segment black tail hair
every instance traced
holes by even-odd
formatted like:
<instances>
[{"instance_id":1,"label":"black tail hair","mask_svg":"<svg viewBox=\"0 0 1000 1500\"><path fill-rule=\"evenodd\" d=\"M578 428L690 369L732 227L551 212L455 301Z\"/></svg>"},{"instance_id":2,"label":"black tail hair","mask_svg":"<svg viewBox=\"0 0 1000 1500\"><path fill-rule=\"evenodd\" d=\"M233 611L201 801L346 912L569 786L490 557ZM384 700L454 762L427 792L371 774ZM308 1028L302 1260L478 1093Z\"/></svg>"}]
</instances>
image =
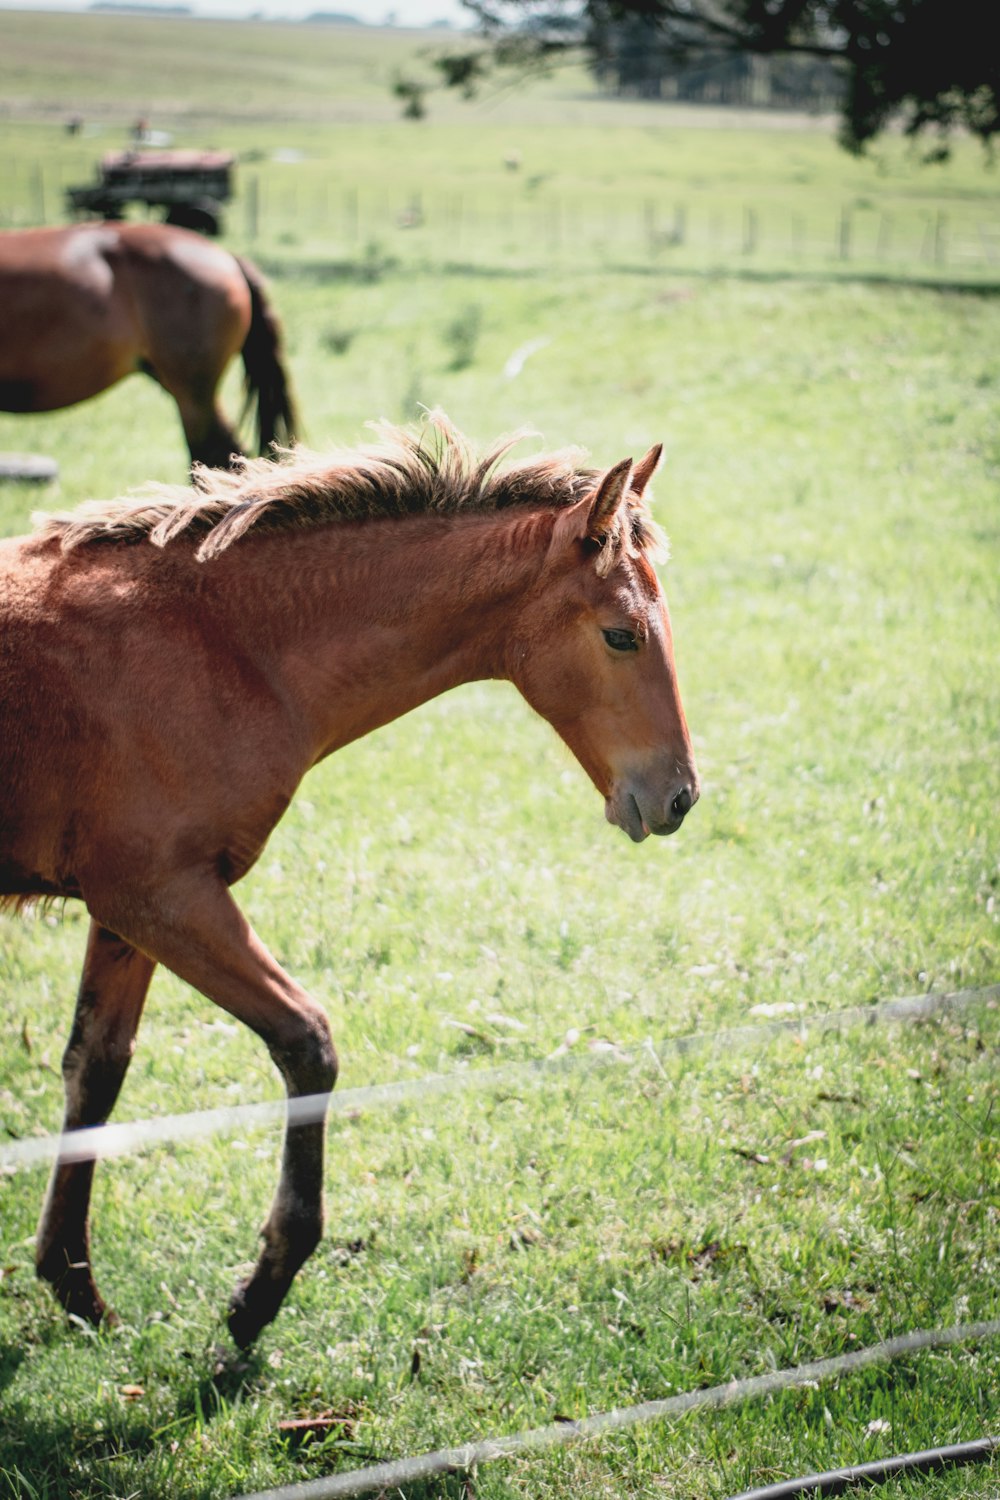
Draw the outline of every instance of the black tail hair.
<instances>
[{"instance_id":1,"label":"black tail hair","mask_svg":"<svg viewBox=\"0 0 1000 1500\"><path fill-rule=\"evenodd\" d=\"M298 418L288 376L282 360L282 333L280 323L267 297L262 275L248 260L236 257L249 289L251 297L251 323L242 351L245 374L245 393L244 420L255 411L256 421L257 450L262 456L268 453L272 444L289 446L298 435Z\"/></svg>"}]
</instances>

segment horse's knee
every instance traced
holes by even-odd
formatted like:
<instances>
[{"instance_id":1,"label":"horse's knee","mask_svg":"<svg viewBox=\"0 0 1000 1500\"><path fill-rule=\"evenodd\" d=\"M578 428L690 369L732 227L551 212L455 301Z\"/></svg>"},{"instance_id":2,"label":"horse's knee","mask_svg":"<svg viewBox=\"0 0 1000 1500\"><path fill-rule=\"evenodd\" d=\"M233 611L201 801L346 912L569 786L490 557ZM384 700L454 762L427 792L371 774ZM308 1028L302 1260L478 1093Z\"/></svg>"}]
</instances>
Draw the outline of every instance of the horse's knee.
<instances>
[{"instance_id":1,"label":"horse's knee","mask_svg":"<svg viewBox=\"0 0 1000 1500\"><path fill-rule=\"evenodd\" d=\"M66 1102L67 1120L73 1124L95 1124L105 1119L116 1101L136 1048L134 1033L123 1034L114 1032L101 1038L85 1037L75 1028L63 1054L61 1068Z\"/></svg>"},{"instance_id":2,"label":"horse's knee","mask_svg":"<svg viewBox=\"0 0 1000 1500\"><path fill-rule=\"evenodd\" d=\"M272 1055L291 1092L298 1094L318 1094L331 1092L338 1076L338 1059L329 1024L324 1012L317 1006L311 1004L297 1012L295 1025L283 1028L282 1036L271 1047Z\"/></svg>"}]
</instances>

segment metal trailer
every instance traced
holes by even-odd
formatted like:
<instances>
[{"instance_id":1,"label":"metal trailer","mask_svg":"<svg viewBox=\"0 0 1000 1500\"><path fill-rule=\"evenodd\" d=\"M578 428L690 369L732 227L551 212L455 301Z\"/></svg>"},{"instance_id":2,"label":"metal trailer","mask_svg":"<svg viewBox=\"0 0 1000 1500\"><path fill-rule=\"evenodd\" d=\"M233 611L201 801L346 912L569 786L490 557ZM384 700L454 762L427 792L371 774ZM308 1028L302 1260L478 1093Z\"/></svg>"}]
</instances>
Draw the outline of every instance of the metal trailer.
<instances>
[{"instance_id":1,"label":"metal trailer","mask_svg":"<svg viewBox=\"0 0 1000 1500\"><path fill-rule=\"evenodd\" d=\"M133 149L106 155L101 162L96 183L66 189L67 206L77 218L90 215L112 220L123 219L128 203L141 203L155 209L163 209L165 222L216 236L222 227L222 206L232 198L234 155L214 151Z\"/></svg>"}]
</instances>

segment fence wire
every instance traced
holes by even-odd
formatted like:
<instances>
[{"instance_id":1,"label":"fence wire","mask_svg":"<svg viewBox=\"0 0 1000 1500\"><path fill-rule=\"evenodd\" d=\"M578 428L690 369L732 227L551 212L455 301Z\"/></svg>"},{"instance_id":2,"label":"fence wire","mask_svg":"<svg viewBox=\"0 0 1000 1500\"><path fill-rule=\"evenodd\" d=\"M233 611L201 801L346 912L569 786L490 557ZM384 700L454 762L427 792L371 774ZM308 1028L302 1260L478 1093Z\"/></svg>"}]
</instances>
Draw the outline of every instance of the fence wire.
<instances>
[{"instance_id":1,"label":"fence wire","mask_svg":"<svg viewBox=\"0 0 1000 1500\"><path fill-rule=\"evenodd\" d=\"M1000 1004L1000 984L982 989L906 997L875 1005L773 1020L763 1024L671 1038L655 1045L650 1041L630 1053L616 1047L488 1068L469 1068L461 1071L286 1100L277 1099L76 1130L68 1133L14 1141L0 1145L0 1172L23 1170L55 1161L79 1162L134 1154L152 1147L267 1126L282 1121L295 1125L317 1122L329 1111L340 1113L399 1106L413 1100L463 1091L532 1086L559 1074L597 1067L648 1064L659 1068L667 1057L710 1051L762 1050L772 1038L785 1034L806 1036L858 1026L913 1021L948 1013L957 1013L979 1004Z\"/></svg>"},{"instance_id":2,"label":"fence wire","mask_svg":"<svg viewBox=\"0 0 1000 1500\"><path fill-rule=\"evenodd\" d=\"M243 1495L238 1500L329 1500L383 1490L388 1492L441 1473L469 1471L480 1464L589 1440L639 1424L681 1416L692 1411L721 1408L811 1382L815 1383L925 1350L983 1341L1000 1336L1000 1319L937 1330L914 1331L853 1352L762 1375L594 1415L578 1421L557 1423L373 1465L341 1474Z\"/></svg>"}]
</instances>

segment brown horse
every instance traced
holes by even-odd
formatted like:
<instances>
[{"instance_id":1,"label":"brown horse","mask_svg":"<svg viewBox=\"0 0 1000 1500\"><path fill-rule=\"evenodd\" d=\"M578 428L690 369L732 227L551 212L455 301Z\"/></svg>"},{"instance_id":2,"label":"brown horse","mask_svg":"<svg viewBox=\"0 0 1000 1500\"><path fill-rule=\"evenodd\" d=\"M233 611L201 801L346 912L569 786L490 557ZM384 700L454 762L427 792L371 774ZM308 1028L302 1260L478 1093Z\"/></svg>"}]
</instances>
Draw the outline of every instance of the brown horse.
<instances>
[{"instance_id":1,"label":"brown horse","mask_svg":"<svg viewBox=\"0 0 1000 1500\"><path fill-rule=\"evenodd\" d=\"M69 227L0 232L0 410L25 413L55 410L86 400L136 371L149 374L176 400L192 462L225 467L241 445L218 405L217 390L229 361L242 350L246 388L246 417L256 404L258 451L293 440L295 429L294 407L282 361L280 329L255 267L188 230L152 223L87 223Z\"/></svg>"},{"instance_id":2,"label":"brown horse","mask_svg":"<svg viewBox=\"0 0 1000 1500\"><path fill-rule=\"evenodd\" d=\"M0 900L14 907L40 898L75 897L85 902L91 923L74 1024L63 1061L66 1131L106 1122L123 1082L151 975L160 962L264 1038L290 1098L329 1093L337 1060L324 1012L280 967L247 923L229 891L255 862L306 771L339 748L462 681L509 679L566 741L604 798L607 818L635 840L676 831L698 796L698 780L679 693L666 602L651 561L661 540L643 497L661 450L599 473L565 452L494 469L514 438L501 441L478 462L438 413L423 434L384 429L378 445L323 460L297 451L278 464L244 460L235 471L199 471L196 490L164 489L47 518L35 536L0 543ZM244 1347L272 1317L322 1232L322 1122L286 1127L282 1172L256 1270L233 1294L228 1326ZM96 1323L106 1314L90 1266L87 1219L93 1163L62 1159L54 1168L37 1240L37 1267L70 1312Z\"/></svg>"}]
</instances>

